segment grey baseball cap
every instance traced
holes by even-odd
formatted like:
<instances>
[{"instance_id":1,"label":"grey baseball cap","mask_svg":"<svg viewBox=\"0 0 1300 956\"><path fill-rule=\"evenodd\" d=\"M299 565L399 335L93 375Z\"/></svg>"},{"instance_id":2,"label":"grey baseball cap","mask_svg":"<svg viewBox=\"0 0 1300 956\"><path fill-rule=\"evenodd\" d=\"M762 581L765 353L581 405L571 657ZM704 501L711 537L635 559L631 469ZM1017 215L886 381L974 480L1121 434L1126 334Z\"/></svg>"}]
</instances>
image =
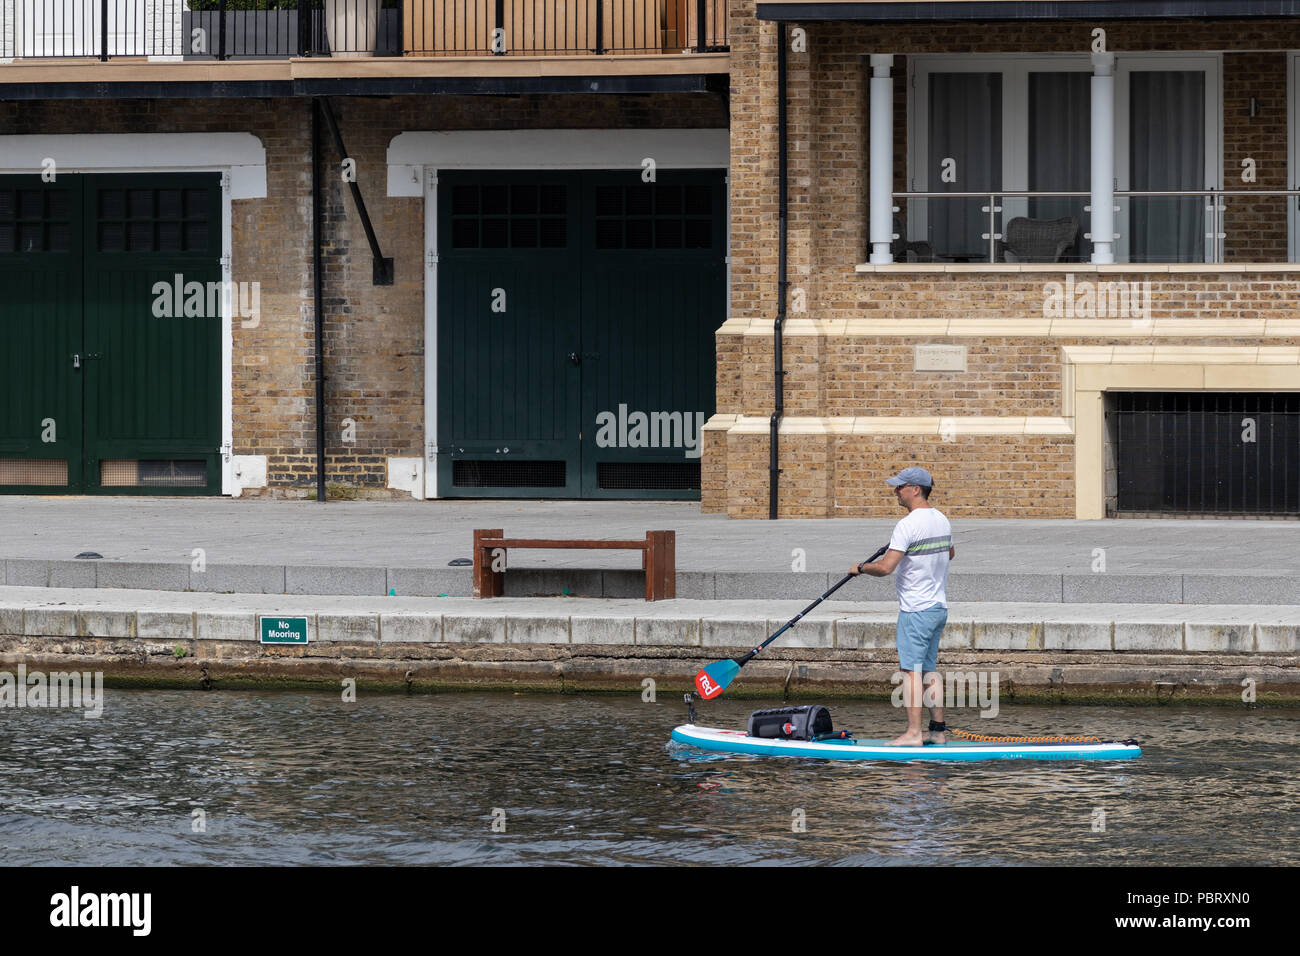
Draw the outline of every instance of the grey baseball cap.
<instances>
[{"instance_id":1,"label":"grey baseball cap","mask_svg":"<svg viewBox=\"0 0 1300 956\"><path fill-rule=\"evenodd\" d=\"M899 472L895 477L887 479L887 484L897 487L908 484L913 484L932 488L934 483L932 477L928 471L919 467L908 467Z\"/></svg>"}]
</instances>

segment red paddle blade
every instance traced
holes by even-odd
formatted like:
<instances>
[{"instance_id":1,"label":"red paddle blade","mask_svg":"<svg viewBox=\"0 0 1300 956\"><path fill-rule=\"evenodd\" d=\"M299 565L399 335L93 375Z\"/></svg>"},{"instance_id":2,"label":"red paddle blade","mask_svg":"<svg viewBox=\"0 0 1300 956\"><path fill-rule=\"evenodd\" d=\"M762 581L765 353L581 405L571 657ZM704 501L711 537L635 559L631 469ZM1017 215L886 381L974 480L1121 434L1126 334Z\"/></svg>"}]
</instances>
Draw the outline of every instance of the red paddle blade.
<instances>
[{"instance_id":1,"label":"red paddle blade","mask_svg":"<svg viewBox=\"0 0 1300 956\"><path fill-rule=\"evenodd\" d=\"M729 659L712 663L703 669L696 675L695 683L701 697L707 700L720 695L739 672L740 666L733 660Z\"/></svg>"}]
</instances>

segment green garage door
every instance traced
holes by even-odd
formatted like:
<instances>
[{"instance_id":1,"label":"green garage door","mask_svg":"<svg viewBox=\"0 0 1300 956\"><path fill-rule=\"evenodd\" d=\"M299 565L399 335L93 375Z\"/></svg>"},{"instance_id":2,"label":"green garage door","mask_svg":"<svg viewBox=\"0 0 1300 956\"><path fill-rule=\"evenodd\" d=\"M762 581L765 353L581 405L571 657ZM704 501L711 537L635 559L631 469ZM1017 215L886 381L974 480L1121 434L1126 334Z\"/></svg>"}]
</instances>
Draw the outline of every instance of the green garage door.
<instances>
[{"instance_id":1,"label":"green garage door","mask_svg":"<svg viewBox=\"0 0 1300 956\"><path fill-rule=\"evenodd\" d=\"M444 173L440 175L438 303L438 483L440 495L614 498L699 498L701 425L714 411L715 332L725 318L725 183L722 171L659 172L655 183L644 183L639 171L567 173Z\"/></svg>"},{"instance_id":2,"label":"green garage door","mask_svg":"<svg viewBox=\"0 0 1300 956\"><path fill-rule=\"evenodd\" d=\"M173 174L82 176L64 174L51 184L34 177L0 177L0 281L5 289L0 311L0 332L8 346L0 352L4 402L0 407L0 492L29 492L218 494L220 490L220 190L218 174Z\"/></svg>"}]
</instances>

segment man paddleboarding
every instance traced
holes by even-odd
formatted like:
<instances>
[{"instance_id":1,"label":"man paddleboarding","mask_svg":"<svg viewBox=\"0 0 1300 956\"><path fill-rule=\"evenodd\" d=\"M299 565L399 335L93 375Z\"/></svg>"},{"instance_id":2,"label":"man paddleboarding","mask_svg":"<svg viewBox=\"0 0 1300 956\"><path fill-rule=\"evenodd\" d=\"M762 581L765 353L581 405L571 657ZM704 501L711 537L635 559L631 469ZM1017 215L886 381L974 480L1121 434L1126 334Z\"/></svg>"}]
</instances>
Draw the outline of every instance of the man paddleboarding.
<instances>
[{"instance_id":1,"label":"man paddleboarding","mask_svg":"<svg viewBox=\"0 0 1300 956\"><path fill-rule=\"evenodd\" d=\"M931 474L922 467L907 467L888 480L900 506L909 513L896 524L886 554L876 561L853 566L848 573L885 577L897 570L896 585L900 606L896 635L900 669L904 677L904 703L907 710L907 731L891 742L891 746L915 746L925 743L946 744L943 708L943 686L937 668L939 641L948 617L945 588L950 561L955 558L950 522L928 500L934 485ZM923 735L921 727L922 702L928 699L931 716L928 733Z\"/></svg>"}]
</instances>

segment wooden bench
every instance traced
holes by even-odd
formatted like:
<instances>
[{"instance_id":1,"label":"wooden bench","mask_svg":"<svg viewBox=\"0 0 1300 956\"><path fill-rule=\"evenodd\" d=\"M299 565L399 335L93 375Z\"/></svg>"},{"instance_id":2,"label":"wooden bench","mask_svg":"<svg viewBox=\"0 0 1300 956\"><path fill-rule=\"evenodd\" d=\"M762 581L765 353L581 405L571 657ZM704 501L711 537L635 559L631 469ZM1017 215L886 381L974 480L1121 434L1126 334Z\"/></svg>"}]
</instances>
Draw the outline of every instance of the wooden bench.
<instances>
[{"instance_id":1,"label":"wooden bench","mask_svg":"<svg viewBox=\"0 0 1300 956\"><path fill-rule=\"evenodd\" d=\"M504 564L506 551L513 548L552 549L641 550L645 581L645 600L654 601L675 598L675 531L647 531L644 541L630 540L569 540L504 538L502 529L475 529L474 534L473 557L473 594L476 599L504 596ZM502 570L492 569L499 556Z\"/></svg>"}]
</instances>

